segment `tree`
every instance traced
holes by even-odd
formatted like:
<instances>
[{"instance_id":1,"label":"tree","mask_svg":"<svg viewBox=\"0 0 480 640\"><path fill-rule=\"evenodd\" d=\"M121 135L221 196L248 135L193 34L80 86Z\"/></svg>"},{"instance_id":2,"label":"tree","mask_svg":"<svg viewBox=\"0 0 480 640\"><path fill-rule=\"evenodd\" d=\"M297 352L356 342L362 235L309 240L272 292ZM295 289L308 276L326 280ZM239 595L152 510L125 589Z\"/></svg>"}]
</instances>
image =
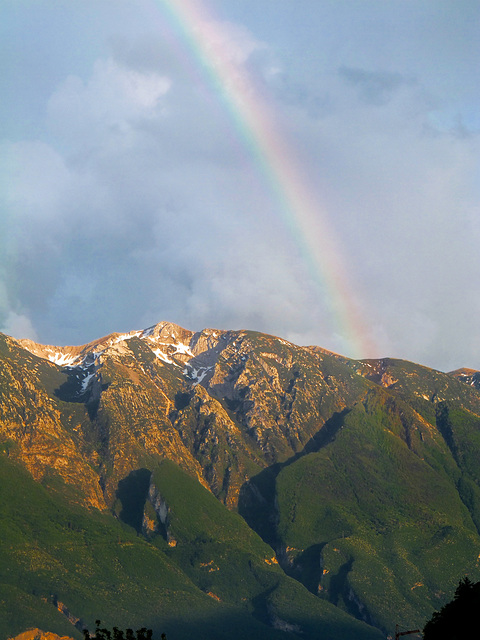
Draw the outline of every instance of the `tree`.
<instances>
[{"instance_id":1,"label":"tree","mask_svg":"<svg viewBox=\"0 0 480 640\"><path fill-rule=\"evenodd\" d=\"M458 585L453 600L442 607L439 611L435 612L424 628L424 640L467 640L480 637L480 582L474 583L466 576Z\"/></svg>"},{"instance_id":2,"label":"tree","mask_svg":"<svg viewBox=\"0 0 480 640\"><path fill-rule=\"evenodd\" d=\"M83 632L85 640L152 640L153 631L144 627L143 627L135 632L130 628L126 629L126 631L121 630L114 626L111 632L108 628L100 628L101 622L100 620L96 620L96 630L92 637L86 628ZM162 632L162 640L166 640L166 635Z\"/></svg>"}]
</instances>

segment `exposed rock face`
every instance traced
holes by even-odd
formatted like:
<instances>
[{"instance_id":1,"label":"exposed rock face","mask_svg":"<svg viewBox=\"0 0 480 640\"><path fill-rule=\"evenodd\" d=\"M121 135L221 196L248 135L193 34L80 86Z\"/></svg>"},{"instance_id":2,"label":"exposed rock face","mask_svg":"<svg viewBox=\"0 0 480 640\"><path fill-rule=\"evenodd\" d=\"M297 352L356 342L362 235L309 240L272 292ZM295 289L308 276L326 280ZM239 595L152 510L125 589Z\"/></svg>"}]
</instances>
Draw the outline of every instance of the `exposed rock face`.
<instances>
[{"instance_id":1,"label":"exposed rock face","mask_svg":"<svg viewBox=\"0 0 480 640\"><path fill-rule=\"evenodd\" d=\"M150 537L156 533L160 533L169 544L173 547L174 538L169 530L169 524L168 515L169 509L166 501L162 496L151 478L150 481L147 498L144 509L142 525L142 532L146 537Z\"/></svg>"},{"instance_id":2,"label":"exposed rock face","mask_svg":"<svg viewBox=\"0 0 480 640\"><path fill-rule=\"evenodd\" d=\"M24 462L37 480L56 475L77 491L79 500L101 509L114 505L119 481L152 457L168 457L193 474L229 506L236 506L240 488L249 476L269 463L284 459L302 448L334 412L343 408L351 394L348 380L325 376L318 364L330 357L297 347L277 338L241 331L222 331L207 329L197 334L170 323L163 322L147 330L111 335L81 347L55 347L4 338L6 355L3 378L5 392L3 435L17 445L12 453ZM357 391L364 393L368 385L362 382Z\"/></svg>"},{"instance_id":3,"label":"exposed rock face","mask_svg":"<svg viewBox=\"0 0 480 640\"><path fill-rule=\"evenodd\" d=\"M11 454L23 461L37 481L59 477L75 491L80 501L100 509L114 506L119 480L156 457L169 457L197 478L228 506L236 506L241 485L253 474L270 464L283 461L302 450L332 416L367 397L370 389L401 387L400 396L414 382L416 395L429 401L440 402L455 378L475 388L476 372L462 370L449 375L435 373L435 384L425 388L424 374L399 370L394 360L354 362L316 347L303 348L274 337L246 331L224 331L208 329L195 333L165 321L148 329L124 334L113 334L80 347L43 346L26 340L3 339L2 393L0 435L11 443ZM405 439L411 439L405 426Z\"/></svg>"},{"instance_id":4,"label":"exposed rock face","mask_svg":"<svg viewBox=\"0 0 480 640\"><path fill-rule=\"evenodd\" d=\"M61 404L55 396L54 387L62 383L64 378L58 366L44 360L40 360L19 348L13 339L4 338L2 348L2 366L0 374L0 435L11 455L22 461L36 480L47 482L55 476L61 477L68 485L81 491L80 500L101 509L106 506L98 481L98 477L91 465L84 459L82 445L77 436L79 425L65 422Z\"/></svg>"},{"instance_id":5,"label":"exposed rock face","mask_svg":"<svg viewBox=\"0 0 480 640\"><path fill-rule=\"evenodd\" d=\"M475 388L480 390L480 371L466 368L462 368L449 373L453 376L464 383L469 385Z\"/></svg>"}]
</instances>

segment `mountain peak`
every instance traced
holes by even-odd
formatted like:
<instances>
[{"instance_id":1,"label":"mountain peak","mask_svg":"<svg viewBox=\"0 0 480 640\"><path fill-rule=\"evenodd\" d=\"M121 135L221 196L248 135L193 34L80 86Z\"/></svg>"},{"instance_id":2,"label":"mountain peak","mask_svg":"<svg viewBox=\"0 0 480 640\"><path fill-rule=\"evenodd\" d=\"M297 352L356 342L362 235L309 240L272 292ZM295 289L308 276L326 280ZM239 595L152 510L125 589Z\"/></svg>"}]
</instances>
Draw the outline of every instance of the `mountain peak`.
<instances>
[{"instance_id":1,"label":"mountain peak","mask_svg":"<svg viewBox=\"0 0 480 640\"><path fill-rule=\"evenodd\" d=\"M461 368L448 373L450 375L463 382L475 388L480 390L480 371L472 369L466 368Z\"/></svg>"}]
</instances>

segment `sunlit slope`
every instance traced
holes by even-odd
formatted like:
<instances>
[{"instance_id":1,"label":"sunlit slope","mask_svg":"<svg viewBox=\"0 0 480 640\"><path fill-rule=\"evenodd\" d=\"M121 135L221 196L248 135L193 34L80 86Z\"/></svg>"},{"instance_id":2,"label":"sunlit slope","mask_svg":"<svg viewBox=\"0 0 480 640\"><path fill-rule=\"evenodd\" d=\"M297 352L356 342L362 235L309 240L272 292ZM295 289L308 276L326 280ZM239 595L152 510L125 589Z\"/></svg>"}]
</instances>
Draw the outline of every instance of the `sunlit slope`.
<instances>
[{"instance_id":1,"label":"sunlit slope","mask_svg":"<svg viewBox=\"0 0 480 640\"><path fill-rule=\"evenodd\" d=\"M244 481L276 461L281 461L302 450L330 417L363 395L373 384L327 354L321 356L276 338L247 331L191 334L192 349L178 341L187 339L177 327L167 324L158 331L158 338L149 334L143 339L135 334L127 339L106 337L103 343L95 342L90 353L87 348L64 348L65 354L51 347L45 352L58 361L75 356L84 358L79 365L60 366L42 357L41 344L36 346L34 355L9 338L1 338L0 399L4 420L0 425L0 437L11 444L11 455L22 461L36 479L53 488L58 481L67 486L75 501L102 509L113 507L118 484L131 470L150 467L163 457L171 459L206 486L224 503L234 509Z\"/></svg>"},{"instance_id":2,"label":"sunlit slope","mask_svg":"<svg viewBox=\"0 0 480 640\"><path fill-rule=\"evenodd\" d=\"M468 370L468 375L463 371L446 374L409 362L388 359L371 363L367 374L370 379L383 385L392 396L403 400L434 427L431 433L442 439L451 456L442 456L442 449L436 448L430 449L431 456L436 456L436 465L445 466L455 484L462 500L469 510L478 530L480 530L480 394L477 383L480 373Z\"/></svg>"}]
</instances>

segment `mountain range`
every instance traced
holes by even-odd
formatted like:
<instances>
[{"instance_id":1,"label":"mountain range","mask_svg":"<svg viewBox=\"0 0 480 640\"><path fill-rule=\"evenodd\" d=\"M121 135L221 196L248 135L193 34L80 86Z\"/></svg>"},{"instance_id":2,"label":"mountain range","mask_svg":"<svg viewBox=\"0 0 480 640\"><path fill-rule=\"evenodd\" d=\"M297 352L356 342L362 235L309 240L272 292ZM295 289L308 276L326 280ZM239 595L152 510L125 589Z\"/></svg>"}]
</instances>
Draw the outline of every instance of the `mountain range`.
<instances>
[{"instance_id":1,"label":"mountain range","mask_svg":"<svg viewBox=\"0 0 480 640\"><path fill-rule=\"evenodd\" d=\"M353 360L317 347L300 347L280 338L250 331L204 330L196 333L164 321L149 329L108 336L79 347L48 346L0 335L0 640L7 639L33 628L77 639L100 618L108 627L147 627L174 640L232 639L377 640L393 635L396 628L417 629L450 598L461 576L480 580L480 372L468 369L444 373L400 359Z\"/></svg>"}]
</instances>

